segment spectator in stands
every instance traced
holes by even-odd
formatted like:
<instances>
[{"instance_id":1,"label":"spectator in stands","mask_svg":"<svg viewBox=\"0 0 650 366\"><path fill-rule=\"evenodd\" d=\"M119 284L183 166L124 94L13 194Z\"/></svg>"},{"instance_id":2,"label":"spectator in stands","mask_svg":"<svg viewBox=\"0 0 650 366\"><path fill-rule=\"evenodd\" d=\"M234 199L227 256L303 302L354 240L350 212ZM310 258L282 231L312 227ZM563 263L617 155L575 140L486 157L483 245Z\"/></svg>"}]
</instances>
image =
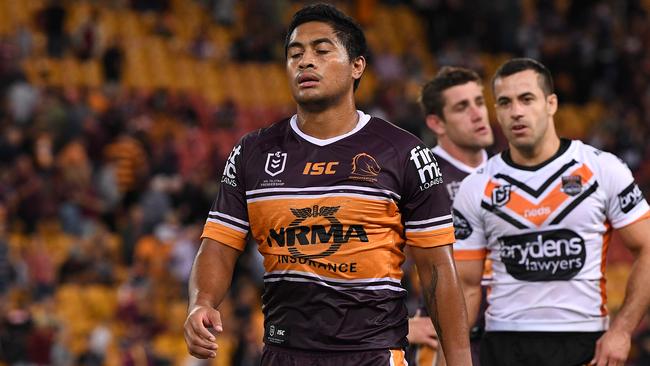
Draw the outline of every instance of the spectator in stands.
<instances>
[{"instance_id":1,"label":"spectator in stands","mask_svg":"<svg viewBox=\"0 0 650 366\"><path fill-rule=\"evenodd\" d=\"M99 55L102 48L103 35L100 24L100 14L98 8L92 8L89 16L79 27L73 35L73 44L76 55L81 61L86 61Z\"/></svg>"},{"instance_id":2,"label":"spectator in stands","mask_svg":"<svg viewBox=\"0 0 650 366\"><path fill-rule=\"evenodd\" d=\"M101 59L104 78L107 83L118 83L122 80L125 57L121 38L116 37L111 40Z\"/></svg>"},{"instance_id":3,"label":"spectator in stands","mask_svg":"<svg viewBox=\"0 0 650 366\"><path fill-rule=\"evenodd\" d=\"M122 194L132 192L138 189L146 178L148 173L148 161L146 153L141 142L130 135L126 133L122 133L111 143L104 149L104 155L107 162L111 162L115 164L118 188Z\"/></svg>"},{"instance_id":4,"label":"spectator in stands","mask_svg":"<svg viewBox=\"0 0 650 366\"><path fill-rule=\"evenodd\" d=\"M47 46L46 46L48 55L52 57L61 58L64 54L67 42L67 36L64 28L67 16L67 9L62 5L60 0L50 0L47 6L42 11L40 15L40 22L47 39Z\"/></svg>"},{"instance_id":5,"label":"spectator in stands","mask_svg":"<svg viewBox=\"0 0 650 366\"><path fill-rule=\"evenodd\" d=\"M7 301L3 300L11 284L13 275L13 267L10 256L11 256L8 237L7 216L7 210L3 202L0 200L0 301Z\"/></svg>"},{"instance_id":6,"label":"spectator in stands","mask_svg":"<svg viewBox=\"0 0 650 366\"><path fill-rule=\"evenodd\" d=\"M28 83L24 75L20 73L9 87L7 94L8 106L9 112L14 122L21 126L26 126L31 122L39 102L40 96L39 90L32 85Z\"/></svg>"}]
</instances>

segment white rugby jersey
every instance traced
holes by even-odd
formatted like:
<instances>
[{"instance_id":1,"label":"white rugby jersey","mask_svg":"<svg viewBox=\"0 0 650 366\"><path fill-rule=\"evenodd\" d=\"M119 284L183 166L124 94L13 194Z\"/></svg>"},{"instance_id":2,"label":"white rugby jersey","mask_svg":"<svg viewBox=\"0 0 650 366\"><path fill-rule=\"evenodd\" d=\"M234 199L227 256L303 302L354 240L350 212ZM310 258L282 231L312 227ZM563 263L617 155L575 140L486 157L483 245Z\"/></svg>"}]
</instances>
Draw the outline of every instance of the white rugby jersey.
<instances>
[{"instance_id":1,"label":"white rugby jersey","mask_svg":"<svg viewBox=\"0 0 650 366\"><path fill-rule=\"evenodd\" d=\"M468 258L487 257L492 260L493 281L489 285L486 331L602 331L607 329L609 321L606 305L605 280L605 260L611 231L650 217L649 207L627 166L613 155L577 141L562 140L561 148L552 158L536 167L522 167L511 161L508 151L492 157L483 168L467 177L461 185L453 205L457 241L453 249L460 253L466 252Z\"/></svg>"}]
</instances>

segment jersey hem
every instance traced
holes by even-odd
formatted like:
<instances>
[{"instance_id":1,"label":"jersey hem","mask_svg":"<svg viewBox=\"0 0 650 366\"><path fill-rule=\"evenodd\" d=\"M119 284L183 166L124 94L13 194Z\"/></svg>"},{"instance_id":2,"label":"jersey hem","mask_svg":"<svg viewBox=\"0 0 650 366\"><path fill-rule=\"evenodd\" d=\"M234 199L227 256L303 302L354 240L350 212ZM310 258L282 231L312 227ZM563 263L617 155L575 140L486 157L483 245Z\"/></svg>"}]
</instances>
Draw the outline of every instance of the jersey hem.
<instances>
[{"instance_id":1,"label":"jersey hem","mask_svg":"<svg viewBox=\"0 0 650 366\"><path fill-rule=\"evenodd\" d=\"M546 331L551 332L588 332L607 331L609 324L609 317L607 316L599 319L582 321L568 321L560 323L556 321L540 320L532 322L528 321L524 323L519 323L510 321L490 320L486 319L486 331L521 331L542 332Z\"/></svg>"}]
</instances>

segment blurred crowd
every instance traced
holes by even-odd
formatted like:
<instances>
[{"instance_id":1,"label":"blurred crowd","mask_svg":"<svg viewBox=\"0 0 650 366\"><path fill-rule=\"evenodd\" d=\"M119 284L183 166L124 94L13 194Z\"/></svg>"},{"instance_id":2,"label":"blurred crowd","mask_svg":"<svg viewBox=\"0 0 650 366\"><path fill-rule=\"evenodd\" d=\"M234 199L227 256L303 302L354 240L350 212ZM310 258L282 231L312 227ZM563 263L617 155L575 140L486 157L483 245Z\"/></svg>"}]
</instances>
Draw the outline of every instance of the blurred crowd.
<instances>
[{"instance_id":1,"label":"blurred crowd","mask_svg":"<svg viewBox=\"0 0 650 366\"><path fill-rule=\"evenodd\" d=\"M134 88L124 81L128 55L120 37L105 38L99 21L105 9L120 9L145 14L152 19L150 33L176 44L179 30L174 14L185 2L169 0L75 1L27 1L34 5L26 23L0 31L0 362L10 365L258 365L262 344L260 302L262 267L254 245L250 245L237 265L232 290L221 308L225 322L218 359L208 364L188 357L182 335L187 295L187 281L207 213L216 194L225 159L237 139L256 125L264 125L291 114L291 104L254 110L227 98L217 103L190 89ZM538 58L552 70L562 107L557 123L560 131L618 155L631 167L645 194L650 192L650 74L650 4L646 1L497 0L476 3L464 0L359 1L338 3L370 30L382 25L377 17L396 8L413 15L422 31L418 38L400 42L398 50L375 32L369 32L370 51L368 76L361 81L360 108L391 121L433 143L423 123L417 102L418 87L441 65L461 65L474 68L487 78L508 54ZM302 1L194 0L211 20L176 49L185 55L214 64L282 63L285 21ZM97 86L62 85L31 80L24 62L39 56L54 59L72 56L80 61L99 60L102 82ZM650 365L650 327L643 326L636 337L632 365ZM67 26L71 7L81 2L92 4L90 15L74 29ZM226 45L209 37L211 27L239 28L246 27ZM610 293L614 308L622 299L625 264L610 279L616 286ZM407 276L404 284L417 296L417 285ZM501 137L494 151L505 147ZM9 6L9 0L0 0L0 6Z\"/></svg>"}]
</instances>

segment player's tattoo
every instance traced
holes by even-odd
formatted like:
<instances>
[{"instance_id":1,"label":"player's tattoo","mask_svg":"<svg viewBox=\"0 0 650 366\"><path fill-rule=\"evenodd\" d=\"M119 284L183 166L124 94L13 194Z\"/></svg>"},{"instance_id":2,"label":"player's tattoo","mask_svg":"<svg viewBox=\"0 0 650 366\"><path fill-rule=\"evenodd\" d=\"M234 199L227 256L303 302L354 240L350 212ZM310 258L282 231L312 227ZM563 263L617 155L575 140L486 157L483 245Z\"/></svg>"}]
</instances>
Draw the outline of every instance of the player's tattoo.
<instances>
[{"instance_id":1,"label":"player's tattoo","mask_svg":"<svg viewBox=\"0 0 650 366\"><path fill-rule=\"evenodd\" d=\"M442 344L443 341L443 336L442 329L440 325L439 315L438 308L438 300L436 294L437 287L438 281L438 270L436 266L432 265L430 269L431 271L431 281L430 285L425 287L424 292L425 297L430 316L437 333L438 338Z\"/></svg>"}]
</instances>

